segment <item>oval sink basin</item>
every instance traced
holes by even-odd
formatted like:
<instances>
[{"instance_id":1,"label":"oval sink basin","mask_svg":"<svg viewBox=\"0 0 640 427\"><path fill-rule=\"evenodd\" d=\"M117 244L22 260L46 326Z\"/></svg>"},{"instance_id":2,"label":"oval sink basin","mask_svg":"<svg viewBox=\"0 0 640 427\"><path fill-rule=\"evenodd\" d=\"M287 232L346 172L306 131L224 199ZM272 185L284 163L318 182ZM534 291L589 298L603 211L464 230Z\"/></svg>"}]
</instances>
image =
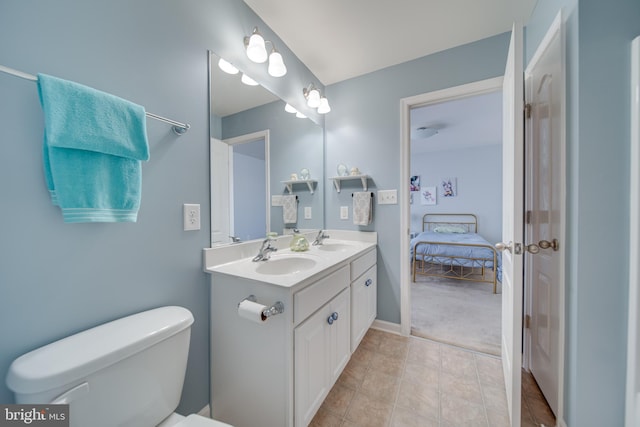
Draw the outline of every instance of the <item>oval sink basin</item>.
<instances>
[{"instance_id":1,"label":"oval sink basin","mask_svg":"<svg viewBox=\"0 0 640 427\"><path fill-rule=\"evenodd\" d=\"M271 275L285 275L298 273L312 268L317 265L317 261L311 258L296 256L283 256L285 257L272 258L267 261L260 261L255 271L260 274Z\"/></svg>"}]
</instances>

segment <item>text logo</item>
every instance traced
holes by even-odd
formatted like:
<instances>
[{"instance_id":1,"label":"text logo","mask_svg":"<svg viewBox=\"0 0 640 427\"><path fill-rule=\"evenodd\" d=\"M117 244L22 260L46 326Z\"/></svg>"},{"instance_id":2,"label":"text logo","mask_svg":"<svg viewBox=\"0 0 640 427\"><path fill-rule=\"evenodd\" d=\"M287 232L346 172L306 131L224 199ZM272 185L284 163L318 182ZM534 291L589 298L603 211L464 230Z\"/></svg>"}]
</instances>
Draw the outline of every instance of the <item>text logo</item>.
<instances>
[{"instance_id":1,"label":"text logo","mask_svg":"<svg viewBox=\"0 0 640 427\"><path fill-rule=\"evenodd\" d=\"M30 426L39 427L69 427L69 405L44 405L22 404L14 404L6 405L0 404L0 427Z\"/></svg>"}]
</instances>

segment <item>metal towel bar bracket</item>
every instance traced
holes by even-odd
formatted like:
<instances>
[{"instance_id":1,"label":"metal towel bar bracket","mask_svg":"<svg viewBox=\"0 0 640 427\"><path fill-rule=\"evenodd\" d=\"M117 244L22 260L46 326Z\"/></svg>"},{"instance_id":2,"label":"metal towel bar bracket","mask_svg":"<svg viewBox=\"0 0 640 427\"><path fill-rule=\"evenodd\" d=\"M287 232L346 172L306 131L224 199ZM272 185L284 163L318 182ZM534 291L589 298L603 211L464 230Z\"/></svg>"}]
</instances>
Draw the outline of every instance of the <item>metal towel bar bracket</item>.
<instances>
[{"instance_id":1,"label":"metal towel bar bracket","mask_svg":"<svg viewBox=\"0 0 640 427\"><path fill-rule=\"evenodd\" d=\"M190 128L190 124L182 123L157 115L152 113L146 112L146 116L153 119L166 123L171 124L173 132L177 135L180 136L187 132ZM17 70L1 65L0 66L0 71L26 80L37 82L37 77L33 75Z\"/></svg>"}]
</instances>

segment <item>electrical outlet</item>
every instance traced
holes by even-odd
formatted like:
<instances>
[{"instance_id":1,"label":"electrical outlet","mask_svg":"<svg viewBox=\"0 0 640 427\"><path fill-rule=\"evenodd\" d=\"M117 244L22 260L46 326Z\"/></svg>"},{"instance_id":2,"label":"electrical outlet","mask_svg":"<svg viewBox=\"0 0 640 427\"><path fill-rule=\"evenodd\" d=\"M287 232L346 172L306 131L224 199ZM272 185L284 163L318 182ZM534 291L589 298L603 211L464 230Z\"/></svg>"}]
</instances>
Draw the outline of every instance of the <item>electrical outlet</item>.
<instances>
[{"instance_id":1,"label":"electrical outlet","mask_svg":"<svg viewBox=\"0 0 640 427\"><path fill-rule=\"evenodd\" d=\"M309 206L305 207L304 208L304 219L308 220L312 219L312 208Z\"/></svg>"},{"instance_id":2,"label":"electrical outlet","mask_svg":"<svg viewBox=\"0 0 640 427\"><path fill-rule=\"evenodd\" d=\"M397 191L398 190L395 189L391 190L378 190L377 195L378 193L378 204L397 204Z\"/></svg>"},{"instance_id":3,"label":"electrical outlet","mask_svg":"<svg viewBox=\"0 0 640 427\"><path fill-rule=\"evenodd\" d=\"M200 230L200 204L183 204L183 219L184 231L196 230Z\"/></svg>"},{"instance_id":4,"label":"electrical outlet","mask_svg":"<svg viewBox=\"0 0 640 427\"><path fill-rule=\"evenodd\" d=\"M348 206L341 206L340 209L340 219L345 220L349 219L349 210Z\"/></svg>"}]
</instances>

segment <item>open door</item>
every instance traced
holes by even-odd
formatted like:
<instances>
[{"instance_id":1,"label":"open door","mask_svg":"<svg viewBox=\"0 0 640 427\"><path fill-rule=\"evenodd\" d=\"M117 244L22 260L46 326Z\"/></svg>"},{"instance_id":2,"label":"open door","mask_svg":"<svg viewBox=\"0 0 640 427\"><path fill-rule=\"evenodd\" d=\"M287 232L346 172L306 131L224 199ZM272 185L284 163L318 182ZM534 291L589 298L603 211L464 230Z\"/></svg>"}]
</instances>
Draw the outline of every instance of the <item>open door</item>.
<instances>
[{"instance_id":1,"label":"open door","mask_svg":"<svg viewBox=\"0 0 640 427\"><path fill-rule=\"evenodd\" d=\"M522 320L523 274L523 259L522 254L523 229L524 125L523 113L524 97L523 80L522 25L516 22L513 26L503 85L503 219L502 242L495 245L502 253L502 360L511 427L520 427L521 410Z\"/></svg>"}]
</instances>

